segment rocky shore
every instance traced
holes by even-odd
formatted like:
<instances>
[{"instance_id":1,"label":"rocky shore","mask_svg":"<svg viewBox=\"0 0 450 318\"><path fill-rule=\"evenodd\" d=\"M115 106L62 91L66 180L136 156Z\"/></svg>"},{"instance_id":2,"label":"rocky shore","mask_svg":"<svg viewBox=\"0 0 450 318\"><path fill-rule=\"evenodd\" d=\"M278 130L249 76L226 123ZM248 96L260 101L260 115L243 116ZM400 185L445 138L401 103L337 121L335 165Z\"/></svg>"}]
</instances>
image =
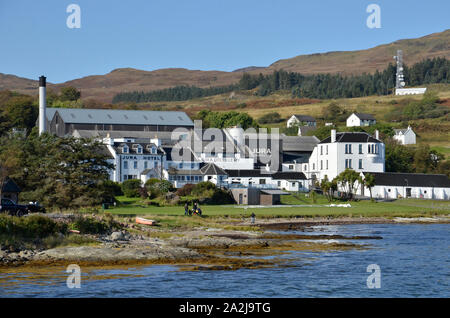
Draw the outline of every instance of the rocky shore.
<instances>
[{"instance_id":1,"label":"rocky shore","mask_svg":"<svg viewBox=\"0 0 450 318\"><path fill-rule=\"evenodd\" d=\"M108 235L93 236L93 243L80 246L64 246L47 249L26 249L18 250L10 249L0 246L0 268L19 266L33 266L77 263L98 266L120 264L207 264L222 268L224 264L232 264L235 269L243 264L249 267L269 263L257 258L258 255L274 255L286 250L323 250L349 248L358 248L357 239L383 239L379 237L366 237L320 236L296 235L279 233L275 235L265 230L289 230L304 229L315 225L369 223L403 223L407 222L428 223L449 223L449 216L439 218L418 218L414 220L404 219L365 218L313 219L262 219L253 224L246 221L233 224L239 226L254 227L255 231L230 230L223 228L196 227L175 230L165 233L166 237L162 238L159 230L148 227L141 232L148 235L137 234L134 225L129 224L128 229L116 231ZM236 255L256 256L253 262L246 259L236 259ZM335 243L335 240L348 242L354 240L350 243ZM317 243L310 243L316 239Z\"/></svg>"}]
</instances>

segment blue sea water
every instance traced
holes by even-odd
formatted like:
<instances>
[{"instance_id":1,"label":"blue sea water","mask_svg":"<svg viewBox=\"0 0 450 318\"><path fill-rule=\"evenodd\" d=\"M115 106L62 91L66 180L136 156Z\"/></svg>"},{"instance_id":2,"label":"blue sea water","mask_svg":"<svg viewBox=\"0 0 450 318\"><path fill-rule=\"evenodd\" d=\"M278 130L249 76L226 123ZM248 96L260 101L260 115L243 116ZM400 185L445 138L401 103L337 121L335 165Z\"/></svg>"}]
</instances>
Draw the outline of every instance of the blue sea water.
<instances>
[{"instance_id":1,"label":"blue sea water","mask_svg":"<svg viewBox=\"0 0 450 318\"><path fill-rule=\"evenodd\" d=\"M316 226L307 229L307 234L334 234L350 236L382 236L380 240L355 240L349 242L368 245L368 249L356 249L332 252L302 252L296 251L284 256L292 260L289 267L281 267L258 269L242 269L234 271L179 271L177 266L147 266L131 268L91 269L82 272L81 289L69 289L66 284L67 275L64 268L39 269L33 272L0 272L0 297L207 297L287 297L291 298L306 297L450 297L450 224L380 224L360 225L349 225ZM381 284L380 288L367 288L367 279L371 273L366 271L369 264L377 264L381 271L380 280ZM306 232L290 231L289 233L301 234Z\"/></svg>"}]
</instances>

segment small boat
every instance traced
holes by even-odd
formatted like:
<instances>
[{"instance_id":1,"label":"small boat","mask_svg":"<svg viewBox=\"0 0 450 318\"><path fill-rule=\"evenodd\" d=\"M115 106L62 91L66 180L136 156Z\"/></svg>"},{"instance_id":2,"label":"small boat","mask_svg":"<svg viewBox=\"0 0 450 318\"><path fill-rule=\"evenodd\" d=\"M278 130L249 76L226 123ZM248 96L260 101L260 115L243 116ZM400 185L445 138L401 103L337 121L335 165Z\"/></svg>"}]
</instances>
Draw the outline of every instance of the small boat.
<instances>
[{"instance_id":1,"label":"small boat","mask_svg":"<svg viewBox=\"0 0 450 318\"><path fill-rule=\"evenodd\" d=\"M151 225L152 226L156 224L156 221L155 220L151 220L139 217L136 217L136 223L141 224L147 225Z\"/></svg>"}]
</instances>

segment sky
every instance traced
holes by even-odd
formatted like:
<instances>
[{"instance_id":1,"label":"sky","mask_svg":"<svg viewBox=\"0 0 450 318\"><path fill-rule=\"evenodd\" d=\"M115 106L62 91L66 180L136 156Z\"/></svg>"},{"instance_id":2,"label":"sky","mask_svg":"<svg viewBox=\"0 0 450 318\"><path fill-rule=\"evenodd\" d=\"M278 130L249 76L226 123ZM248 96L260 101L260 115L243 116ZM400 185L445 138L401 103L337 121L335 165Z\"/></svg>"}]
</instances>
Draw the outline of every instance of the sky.
<instances>
[{"instance_id":1,"label":"sky","mask_svg":"<svg viewBox=\"0 0 450 318\"><path fill-rule=\"evenodd\" d=\"M216 70L229 71L248 66L267 66L278 60L304 54L365 49L402 39L420 37L450 28L450 0L340 0L316 0L312 1L292 0L131 0L124 1L110 0L0 0L0 73L11 74L27 78L36 79L43 74L47 76L49 82L58 83L86 76L106 74L115 69L128 67L145 70L178 67L197 70ZM370 4L377 4L380 9L381 28L369 28L366 21L373 12L365 12ZM65 12L70 4L77 4L80 9L80 28L69 28L66 21L73 11Z\"/></svg>"}]
</instances>

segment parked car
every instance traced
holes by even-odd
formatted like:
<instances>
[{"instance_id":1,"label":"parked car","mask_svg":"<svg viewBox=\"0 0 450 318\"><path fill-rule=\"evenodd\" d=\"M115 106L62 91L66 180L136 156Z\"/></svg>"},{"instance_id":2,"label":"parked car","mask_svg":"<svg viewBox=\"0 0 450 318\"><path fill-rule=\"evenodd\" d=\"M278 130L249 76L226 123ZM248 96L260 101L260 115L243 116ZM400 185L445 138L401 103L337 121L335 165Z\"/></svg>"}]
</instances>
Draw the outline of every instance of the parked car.
<instances>
[{"instance_id":1,"label":"parked car","mask_svg":"<svg viewBox=\"0 0 450 318\"><path fill-rule=\"evenodd\" d=\"M40 205L36 200L35 202L31 202L25 206L27 207L29 213L46 213L46 211L44 207Z\"/></svg>"},{"instance_id":2,"label":"parked car","mask_svg":"<svg viewBox=\"0 0 450 318\"><path fill-rule=\"evenodd\" d=\"M0 212L5 213L9 213L10 215L21 216L27 214L28 214L29 210L27 206L23 205L16 204L16 203L9 199L3 198L1 201L0 208Z\"/></svg>"}]
</instances>

